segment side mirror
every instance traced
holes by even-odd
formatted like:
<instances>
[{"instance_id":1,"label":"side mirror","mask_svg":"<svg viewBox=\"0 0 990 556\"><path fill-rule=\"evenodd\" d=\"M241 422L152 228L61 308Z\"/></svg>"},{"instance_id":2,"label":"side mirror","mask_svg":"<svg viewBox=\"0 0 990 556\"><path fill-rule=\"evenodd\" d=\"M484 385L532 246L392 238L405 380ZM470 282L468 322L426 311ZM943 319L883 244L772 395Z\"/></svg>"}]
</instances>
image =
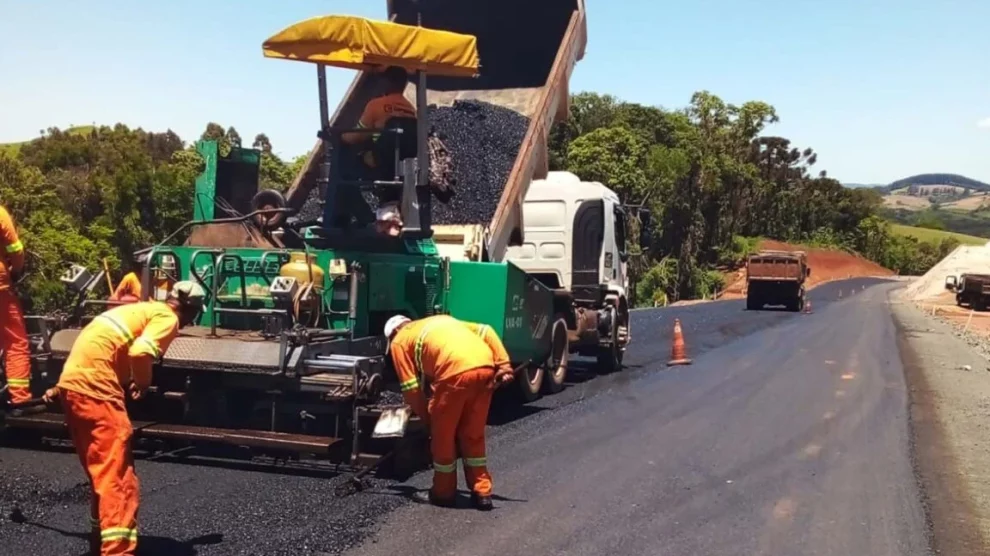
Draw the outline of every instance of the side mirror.
<instances>
[{"instance_id":1,"label":"side mirror","mask_svg":"<svg viewBox=\"0 0 990 556\"><path fill-rule=\"evenodd\" d=\"M638 211L638 217L640 224L639 241L640 247L648 247L652 238L651 214L649 210L641 207Z\"/></svg>"},{"instance_id":2,"label":"side mirror","mask_svg":"<svg viewBox=\"0 0 990 556\"><path fill-rule=\"evenodd\" d=\"M947 276L945 279L945 290L955 290L958 284L957 277L955 276Z\"/></svg>"}]
</instances>

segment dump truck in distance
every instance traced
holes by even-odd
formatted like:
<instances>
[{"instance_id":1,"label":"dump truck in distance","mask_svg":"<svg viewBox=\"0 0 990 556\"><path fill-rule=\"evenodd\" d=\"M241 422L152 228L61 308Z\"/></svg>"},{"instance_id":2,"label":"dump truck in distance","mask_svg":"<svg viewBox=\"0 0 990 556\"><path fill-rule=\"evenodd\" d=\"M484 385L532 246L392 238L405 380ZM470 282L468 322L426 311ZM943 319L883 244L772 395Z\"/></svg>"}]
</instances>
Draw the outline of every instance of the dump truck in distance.
<instances>
[{"instance_id":1,"label":"dump truck in distance","mask_svg":"<svg viewBox=\"0 0 990 556\"><path fill-rule=\"evenodd\" d=\"M961 307L967 306L979 311L985 311L990 304L990 275L984 274L963 273L958 278L952 276L946 277L946 289L955 293L957 305Z\"/></svg>"},{"instance_id":2,"label":"dump truck in distance","mask_svg":"<svg viewBox=\"0 0 990 556\"><path fill-rule=\"evenodd\" d=\"M803 309L805 294L805 281L811 275L811 270L807 263L807 254L802 251L762 251L749 257L747 263L747 310L758 310L768 306L782 306L791 311L799 311Z\"/></svg>"}]
</instances>

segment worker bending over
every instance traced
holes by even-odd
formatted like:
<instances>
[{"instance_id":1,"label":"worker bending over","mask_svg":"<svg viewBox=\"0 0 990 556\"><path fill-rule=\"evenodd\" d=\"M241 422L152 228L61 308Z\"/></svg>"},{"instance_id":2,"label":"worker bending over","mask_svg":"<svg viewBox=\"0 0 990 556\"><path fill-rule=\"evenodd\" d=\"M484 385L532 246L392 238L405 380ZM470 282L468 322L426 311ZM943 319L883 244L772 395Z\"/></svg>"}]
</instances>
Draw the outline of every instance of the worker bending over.
<instances>
[{"instance_id":1,"label":"worker bending over","mask_svg":"<svg viewBox=\"0 0 990 556\"><path fill-rule=\"evenodd\" d=\"M190 324L201 310L205 292L197 283L177 282L165 302L151 301L134 303L114 308L98 316L83 329L74 343L56 387L48 390L44 396L47 402L60 395L70 436L91 484L91 551L103 555L133 555L137 545L138 480L135 473L130 445L133 430L125 406L125 396L140 400L151 384L153 363L166 351L181 327Z\"/></svg>"},{"instance_id":2,"label":"worker bending over","mask_svg":"<svg viewBox=\"0 0 990 556\"><path fill-rule=\"evenodd\" d=\"M14 288L23 271L25 259L23 243L19 239L13 219L5 207L0 206L0 347L5 353L6 382L10 393L10 401L15 404L27 401L31 398L30 385L30 357L29 344L21 307Z\"/></svg>"},{"instance_id":3,"label":"worker bending over","mask_svg":"<svg viewBox=\"0 0 990 556\"><path fill-rule=\"evenodd\" d=\"M428 493L418 493L413 497L417 502L449 507L454 505L457 486L456 462L458 449L463 460L466 481L472 492L472 502L478 510L492 510L492 481L486 465L485 429L494 388L514 378L508 354L495 332L488 326L460 321L448 315L438 315L415 321L401 315L392 317L385 325L385 334L389 340L389 349L406 403L428 424L431 432L431 448L434 470L433 485ZM432 384L432 396L427 406L422 383L424 378Z\"/></svg>"}]
</instances>

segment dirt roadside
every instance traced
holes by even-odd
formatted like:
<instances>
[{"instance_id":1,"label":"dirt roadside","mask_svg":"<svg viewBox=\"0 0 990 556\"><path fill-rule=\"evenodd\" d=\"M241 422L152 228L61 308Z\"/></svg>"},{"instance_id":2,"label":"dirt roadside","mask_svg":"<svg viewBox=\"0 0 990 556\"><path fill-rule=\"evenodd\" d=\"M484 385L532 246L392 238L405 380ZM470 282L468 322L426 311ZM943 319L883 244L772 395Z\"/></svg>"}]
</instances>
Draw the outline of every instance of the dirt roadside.
<instances>
[{"instance_id":1,"label":"dirt roadside","mask_svg":"<svg viewBox=\"0 0 990 556\"><path fill-rule=\"evenodd\" d=\"M936 554L957 555L990 554L990 414L990 362L952 327L934 318L910 303L903 303L892 296L891 307L899 332L899 344L908 389L914 463L932 533L932 546Z\"/></svg>"},{"instance_id":2,"label":"dirt roadside","mask_svg":"<svg viewBox=\"0 0 990 556\"><path fill-rule=\"evenodd\" d=\"M819 285L838 280L861 277L894 277L893 272L873 262L856 255L842 251L806 247L772 240L763 240L759 245L760 249L782 250L786 251L803 250L808 254L808 264L813 272L806 282L806 289L810 290ZM746 277L745 268L741 268L726 276L726 287L719 297L721 299L740 299L745 297Z\"/></svg>"}]
</instances>

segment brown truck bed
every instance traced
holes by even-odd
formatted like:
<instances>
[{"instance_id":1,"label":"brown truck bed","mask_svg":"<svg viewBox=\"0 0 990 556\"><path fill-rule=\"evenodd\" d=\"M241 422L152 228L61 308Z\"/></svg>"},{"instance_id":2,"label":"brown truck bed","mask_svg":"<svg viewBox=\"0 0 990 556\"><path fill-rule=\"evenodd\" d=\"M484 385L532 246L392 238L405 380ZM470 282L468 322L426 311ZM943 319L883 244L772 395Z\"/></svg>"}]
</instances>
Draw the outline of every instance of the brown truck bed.
<instances>
[{"instance_id":1,"label":"brown truck bed","mask_svg":"<svg viewBox=\"0 0 990 556\"><path fill-rule=\"evenodd\" d=\"M762 254L759 256L750 258L747 265L748 280L799 281L805 279L805 265L800 257L781 254Z\"/></svg>"}]
</instances>

